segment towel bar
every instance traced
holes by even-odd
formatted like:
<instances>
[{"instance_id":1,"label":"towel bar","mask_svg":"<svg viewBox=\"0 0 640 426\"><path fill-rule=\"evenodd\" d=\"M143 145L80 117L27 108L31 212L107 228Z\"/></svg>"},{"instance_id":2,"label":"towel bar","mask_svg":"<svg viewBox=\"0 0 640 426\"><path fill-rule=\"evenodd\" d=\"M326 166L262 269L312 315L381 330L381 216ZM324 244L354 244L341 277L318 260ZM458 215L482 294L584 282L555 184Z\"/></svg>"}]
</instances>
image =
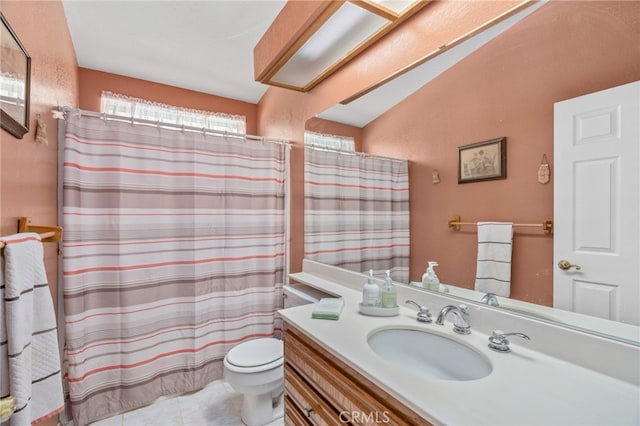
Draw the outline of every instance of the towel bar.
<instances>
[{"instance_id":1,"label":"towel bar","mask_svg":"<svg viewBox=\"0 0 640 426\"><path fill-rule=\"evenodd\" d=\"M21 233L28 232L32 232L40 234L41 240L43 242L57 242L61 241L63 231L62 227L58 226L42 226L32 225L30 217L21 217L18 222L18 232ZM0 249L5 247L5 243L3 241L0 241Z\"/></svg>"},{"instance_id":2,"label":"towel bar","mask_svg":"<svg viewBox=\"0 0 640 426\"><path fill-rule=\"evenodd\" d=\"M553 233L553 220L547 220L541 223L513 223L513 226L522 227L541 227L544 232L549 234ZM460 230L462 225L478 225L474 222L462 222L460 216L455 216L448 221L448 227L458 231Z\"/></svg>"},{"instance_id":3,"label":"towel bar","mask_svg":"<svg viewBox=\"0 0 640 426\"><path fill-rule=\"evenodd\" d=\"M46 226L32 225L31 218L27 217L21 217L19 220L18 232L32 232L39 233L43 242L59 242L62 238L62 227L58 226Z\"/></svg>"}]
</instances>

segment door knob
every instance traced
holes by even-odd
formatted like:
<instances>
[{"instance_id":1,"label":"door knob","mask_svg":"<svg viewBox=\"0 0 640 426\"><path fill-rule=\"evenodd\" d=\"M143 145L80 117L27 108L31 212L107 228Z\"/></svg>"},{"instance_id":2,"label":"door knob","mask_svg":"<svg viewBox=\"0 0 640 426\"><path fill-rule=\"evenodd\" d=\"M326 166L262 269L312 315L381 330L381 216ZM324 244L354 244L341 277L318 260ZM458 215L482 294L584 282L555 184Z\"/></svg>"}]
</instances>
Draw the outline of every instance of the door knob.
<instances>
[{"instance_id":1,"label":"door knob","mask_svg":"<svg viewBox=\"0 0 640 426\"><path fill-rule=\"evenodd\" d=\"M558 261L558 267L563 270L571 270L569 269L574 268L577 270L581 270L581 267L578 265L570 264L572 263L567 260L563 260L565 259Z\"/></svg>"}]
</instances>

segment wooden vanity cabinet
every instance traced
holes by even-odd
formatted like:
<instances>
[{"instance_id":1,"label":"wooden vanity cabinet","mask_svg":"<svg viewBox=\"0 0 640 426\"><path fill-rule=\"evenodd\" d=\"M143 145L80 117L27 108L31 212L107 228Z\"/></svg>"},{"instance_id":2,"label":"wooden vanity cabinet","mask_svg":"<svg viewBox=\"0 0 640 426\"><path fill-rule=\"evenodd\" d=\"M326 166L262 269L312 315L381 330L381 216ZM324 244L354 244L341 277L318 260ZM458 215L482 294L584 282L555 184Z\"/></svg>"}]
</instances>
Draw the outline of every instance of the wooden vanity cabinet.
<instances>
[{"instance_id":1,"label":"wooden vanity cabinet","mask_svg":"<svg viewBox=\"0 0 640 426\"><path fill-rule=\"evenodd\" d=\"M362 375L328 352L293 326L285 322L284 342L285 414L285 424L293 426L308 425L374 425L378 424L391 425L416 425L425 426L431 424Z\"/></svg>"}]
</instances>

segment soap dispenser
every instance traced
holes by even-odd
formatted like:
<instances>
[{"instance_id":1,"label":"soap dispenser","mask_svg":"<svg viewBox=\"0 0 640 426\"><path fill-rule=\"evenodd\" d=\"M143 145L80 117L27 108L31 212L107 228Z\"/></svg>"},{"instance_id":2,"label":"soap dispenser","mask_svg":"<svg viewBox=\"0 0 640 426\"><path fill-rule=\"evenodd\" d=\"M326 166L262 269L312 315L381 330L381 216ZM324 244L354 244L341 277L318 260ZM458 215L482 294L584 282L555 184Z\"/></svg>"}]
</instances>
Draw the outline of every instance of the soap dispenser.
<instances>
[{"instance_id":1,"label":"soap dispenser","mask_svg":"<svg viewBox=\"0 0 640 426\"><path fill-rule=\"evenodd\" d=\"M397 291L395 285L394 285L390 276L390 270L386 270L386 275L385 282L381 291L381 308L395 308L397 305Z\"/></svg>"},{"instance_id":2,"label":"soap dispenser","mask_svg":"<svg viewBox=\"0 0 640 426\"><path fill-rule=\"evenodd\" d=\"M427 289L435 291L439 291L440 282L435 272L434 267L439 265L434 261L429 261L427 271L423 274L422 279L423 287Z\"/></svg>"},{"instance_id":3,"label":"soap dispenser","mask_svg":"<svg viewBox=\"0 0 640 426\"><path fill-rule=\"evenodd\" d=\"M363 288L363 294L362 305L369 307L376 307L380 306L380 288L375 282L372 268L369 272L369 277Z\"/></svg>"}]
</instances>

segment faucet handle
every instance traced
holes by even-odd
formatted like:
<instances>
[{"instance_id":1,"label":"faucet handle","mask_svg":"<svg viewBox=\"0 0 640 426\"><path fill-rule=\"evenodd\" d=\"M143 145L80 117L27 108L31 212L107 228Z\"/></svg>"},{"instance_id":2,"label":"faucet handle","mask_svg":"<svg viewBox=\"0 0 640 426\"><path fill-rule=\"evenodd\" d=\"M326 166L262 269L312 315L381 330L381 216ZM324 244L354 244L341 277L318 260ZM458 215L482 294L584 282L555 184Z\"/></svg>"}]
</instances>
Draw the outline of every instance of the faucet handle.
<instances>
[{"instance_id":1,"label":"faucet handle","mask_svg":"<svg viewBox=\"0 0 640 426\"><path fill-rule=\"evenodd\" d=\"M454 321L454 325L456 326L465 328L465 327L469 328L469 311L468 313L467 305L463 304L459 304L458 307L461 314L460 316L456 315Z\"/></svg>"},{"instance_id":2,"label":"faucet handle","mask_svg":"<svg viewBox=\"0 0 640 426\"><path fill-rule=\"evenodd\" d=\"M481 302L490 306L499 306L499 303L496 294L490 292L486 294L481 298Z\"/></svg>"},{"instance_id":3,"label":"faucet handle","mask_svg":"<svg viewBox=\"0 0 640 426\"><path fill-rule=\"evenodd\" d=\"M505 353L510 351L509 342L506 337L509 336L517 336L525 339L530 341L530 337L525 334L517 332L513 333L505 333L501 330L494 330L491 337L488 338L489 342L488 347L496 351Z\"/></svg>"},{"instance_id":4,"label":"faucet handle","mask_svg":"<svg viewBox=\"0 0 640 426\"><path fill-rule=\"evenodd\" d=\"M412 300L406 300L405 303L415 305L419 310L416 320L420 322L429 323L433 322L432 321L432 316L428 308L419 304L416 302Z\"/></svg>"},{"instance_id":5,"label":"faucet handle","mask_svg":"<svg viewBox=\"0 0 640 426\"><path fill-rule=\"evenodd\" d=\"M459 304L457 310L459 313L454 310L454 332L465 335L471 334L471 331L469 317L469 312L466 304Z\"/></svg>"}]
</instances>

